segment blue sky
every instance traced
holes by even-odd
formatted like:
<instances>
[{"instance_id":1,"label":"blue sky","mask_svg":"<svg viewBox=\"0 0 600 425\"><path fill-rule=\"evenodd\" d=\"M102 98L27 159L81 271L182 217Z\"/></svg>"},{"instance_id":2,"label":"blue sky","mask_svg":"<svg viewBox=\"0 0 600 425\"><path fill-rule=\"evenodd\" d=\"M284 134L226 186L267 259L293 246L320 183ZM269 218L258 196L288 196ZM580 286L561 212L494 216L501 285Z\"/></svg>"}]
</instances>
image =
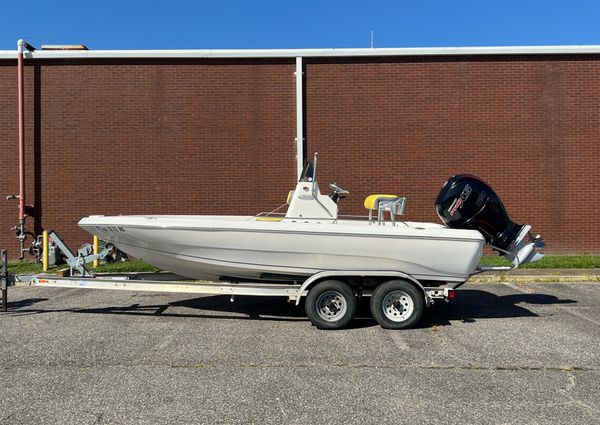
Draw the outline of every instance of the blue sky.
<instances>
[{"instance_id":1,"label":"blue sky","mask_svg":"<svg viewBox=\"0 0 600 425\"><path fill-rule=\"evenodd\" d=\"M158 1L97 0L93 1L45 1L31 0L19 2L5 0L0 7L0 50L15 50L17 38L24 37L35 46L43 44L85 44L92 49L237 48L294 48L369 47L371 29L375 35L375 47L510 45L600 44L600 1L537 1L492 0L468 1L464 0L332 1L301 0L297 1L184 1L180 0Z\"/></svg>"}]
</instances>

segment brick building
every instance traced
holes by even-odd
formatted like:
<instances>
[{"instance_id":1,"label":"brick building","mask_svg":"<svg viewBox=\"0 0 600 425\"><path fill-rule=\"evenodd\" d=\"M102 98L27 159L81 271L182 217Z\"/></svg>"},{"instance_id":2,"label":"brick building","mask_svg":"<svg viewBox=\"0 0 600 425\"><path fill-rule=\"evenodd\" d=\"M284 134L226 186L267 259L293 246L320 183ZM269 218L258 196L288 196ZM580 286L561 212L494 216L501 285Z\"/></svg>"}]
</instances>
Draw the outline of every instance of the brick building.
<instances>
[{"instance_id":1,"label":"brick building","mask_svg":"<svg viewBox=\"0 0 600 425\"><path fill-rule=\"evenodd\" d=\"M341 213L362 214L362 199L371 192L397 193L408 197L406 219L438 221L433 202L442 183L453 174L470 171L492 183L515 221L531 223L546 239L550 253L600 253L600 218L596 212L600 153L600 47L523 47L396 49L117 51L28 51L24 62L25 106L26 199L32 206L28 230L55 229L73 246L90 240L75 224L84 215L99 214L251 214L280 206L295 183L299 157L320 153L319 181L334 181L351 191L350 197L340 202ZM2 198L18 192L17 52L0 50L0 185ZM18 222L16 201L0 201L0 246L16 253L17 241L9 228Z\"/></svg>"}]
</instances>

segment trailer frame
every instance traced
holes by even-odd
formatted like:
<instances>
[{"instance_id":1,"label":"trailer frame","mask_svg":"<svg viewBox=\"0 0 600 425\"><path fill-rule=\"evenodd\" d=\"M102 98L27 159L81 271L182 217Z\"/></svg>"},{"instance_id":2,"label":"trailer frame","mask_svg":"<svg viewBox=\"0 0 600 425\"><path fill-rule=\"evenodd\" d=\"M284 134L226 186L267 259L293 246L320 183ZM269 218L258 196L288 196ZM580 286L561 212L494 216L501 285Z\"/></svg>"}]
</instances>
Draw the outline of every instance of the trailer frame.
<instances>
[{"instance_id":1,"label":"trailer frame","mask_svg":"<svg viewBox=\"0 0 600 425\"><path fill-rule=\"evenodd\" d=\"M435 299L448 301L453 298L454 287L425 287L415 279L405 273L389 271L327 271L314 274L301 283L239 282L217 282L182 280L154 280L140 279L138 275L85 276L65 277L49 274L41 274L29 276L16 276L15 281L32 286L77 289L95 289L152 292L201 294L205 295L256 296L287 297L289 301L299 305L302 297L306 297L312 286L326 278L372 277L407 280L414 284L420 291L427 306L433 304ZM360 288L360 296L370 296L372 291L366 288Z\"/></svg>"},{"instance_id":2,"label":"trailer frame","mask_svg":"<svg viewBox=\"0 0 600 425\"><path fill-rule=\"evenodd\" d=\"M288 283L268 281L256 282L215 282L184 280L156 280L140 278L140 274L93 275L73 276L68 277L45 273L32 275L11 275L8 270L7 251L1 251L2 268L0 278L2 293L2 311L8 311L7 291L8 287L14 285L76 289L91 289L148 292L179 293L210 295L229 295L234 302L234 296L257 296L286 297L289 302L298 306L303 297L308 297L307 306L311 304L309 292L314 289L314 294L318 294L326 285L329 293L335 293L334 298L344 303L348 301L352 304L352 310L356 308L356 299L364 297L375 297L380 285L385 282L411 286L409 292L413 291L420 309L417 319L421 315L423 307L429 307L437 300L449 301L454 298L454 291L460 284L453 287L438 286L434 287L425 287L419 281L408 274L396 271L349 270L323 271ZM307 309L307 315L311 322L321 329L338 329L342 324L323 322ZM343 322L346 324L353 317L353 313ZM403 327L403 323L394 324L399 329ZM327 309L329 304L320 307ZM347 300L341 300L345 295Z\"/></svg>"}]
</instances>

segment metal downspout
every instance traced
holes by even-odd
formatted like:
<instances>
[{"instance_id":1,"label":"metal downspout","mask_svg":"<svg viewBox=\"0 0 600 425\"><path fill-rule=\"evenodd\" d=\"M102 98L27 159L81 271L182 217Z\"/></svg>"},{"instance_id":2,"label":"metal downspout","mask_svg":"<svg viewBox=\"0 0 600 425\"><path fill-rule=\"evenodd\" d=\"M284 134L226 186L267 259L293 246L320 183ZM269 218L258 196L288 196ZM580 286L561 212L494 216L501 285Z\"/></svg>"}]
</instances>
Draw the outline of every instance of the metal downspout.
<instances>
[{"instance_id":1,"label":"metal downspout","mask_svg":"<svg viewBox=\"0 0 600 425\"><path fill-rule=\"evenodd\" d=\"M297 171L297 180L299 180L303 171L304 153L304 136L303 131L304 127L303 104L303 95L304 91L303 86L303 57L296 57L296 69L295 73L296 79L296 149Z\"/></svg>"},{"instance_id":2,"label":"metal downspout","mask_svg":"<svg viewBox=\"0 0 600 425\"><path fill-rule=\"evenodd\" d=\"M26 216L25 211L25 186L24 131L24 88L23 51L25 43L24 39L19 39L17 43L18 53L18 126L19 146L18 150L19 154L19 193L18 197L19 207L19 228L18 236L20 249L18 254L21 260L24 256L24 250L25 232L24 225Z\"/></svg>"}]
</instances>

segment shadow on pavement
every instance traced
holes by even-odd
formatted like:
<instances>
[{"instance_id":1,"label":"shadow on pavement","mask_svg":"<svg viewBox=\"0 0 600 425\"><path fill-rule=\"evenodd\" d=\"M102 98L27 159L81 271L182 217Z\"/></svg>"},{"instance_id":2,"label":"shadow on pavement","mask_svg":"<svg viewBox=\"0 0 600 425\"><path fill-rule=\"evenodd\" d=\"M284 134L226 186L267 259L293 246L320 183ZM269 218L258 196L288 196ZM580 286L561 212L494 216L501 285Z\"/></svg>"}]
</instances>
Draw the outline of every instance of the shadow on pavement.
<instances>
[{"instance_id":1,"label":"shadow on pavement","mask_svg":"<svg viewBox=\"0 0 600 425\"><path fill-rule=\"evenodd\" d=\"M419 327L429 327L435 325L450 325L452 320L459 320L465 323L471 323L479 319L507 318L518 317L539 317L539 315L526 308L526 305L572 304L578 302L570 299L560 299L554 295L540 294L527 294L523 293L506 295L497 295L481 290L466 289L456 291L456 299L449 303L443 302L436 302L432 308L426 310Z\"/></svg>"},{"instance_id":2,"label":"shadow on pavement","mask_svg":"<svg viewBox=\"0 0 600 425\"><path fill-rule=\"evenodd\" d=\"M28 309L33 304L47 299L45 298L28 299L8 304L13 312L34 314L39 313L66 312L94 314L109 314L178 317L193 318L210 318L244 320L289 321L307 321L304 312L304 305L296 306L279 297L250 297L236 296L234 302L230 302L229 296L206 296L171 302L166 304L144 304L136 303L126 306L119 306L91 308L45 309ZM526 294L496 295L486 291L471 289L464 289L456 292L456 299L449 303L437 301L432 308L427 309L418 327L422 328L451 325L451 321L459 320L465 323L471 323L479 319L522 317L538 317L538 315L525 307L529 305L571 304L577 301L568 299L560 299L553 295L539 294ZM351 328L374 327L377 323L372 319L369 308L369 298L364 298L359 303L356 318L351 324Z\"/></svg>"},{"instance_id":3,"label":"shadow on pavement","mask_svg":"<svg viewBox=\"0 0 600 425\"><path fill-rule=\"evenodd\" d=\"M90 308L38 309L22 308L11 312L21 314L36 314L64 312L91 314L106 314L197 318L209 318L247 320L268 320L283 321L306 320L303 306L297 307L280 297L249 297L235 296L235 302L230 302L230 297L218 295L194 298L163 304L147 304L135 303L125 306L94 307Z\"/></svg>"},{"instance_id":4,"label":"shadow on pavement","mask_svg":"<svg viewBox=\"0 0 600 425\"><path fill-rule=\"evenodd\" d=\"M30 306L37 303L48 300L48 298L43 298L39 297L41 298L32 298L24 299L16 301L10 301L10 299L7 303L7 307L9 311L16 310L14 309L19 309Z\"/></svg>"}]
</instances>

